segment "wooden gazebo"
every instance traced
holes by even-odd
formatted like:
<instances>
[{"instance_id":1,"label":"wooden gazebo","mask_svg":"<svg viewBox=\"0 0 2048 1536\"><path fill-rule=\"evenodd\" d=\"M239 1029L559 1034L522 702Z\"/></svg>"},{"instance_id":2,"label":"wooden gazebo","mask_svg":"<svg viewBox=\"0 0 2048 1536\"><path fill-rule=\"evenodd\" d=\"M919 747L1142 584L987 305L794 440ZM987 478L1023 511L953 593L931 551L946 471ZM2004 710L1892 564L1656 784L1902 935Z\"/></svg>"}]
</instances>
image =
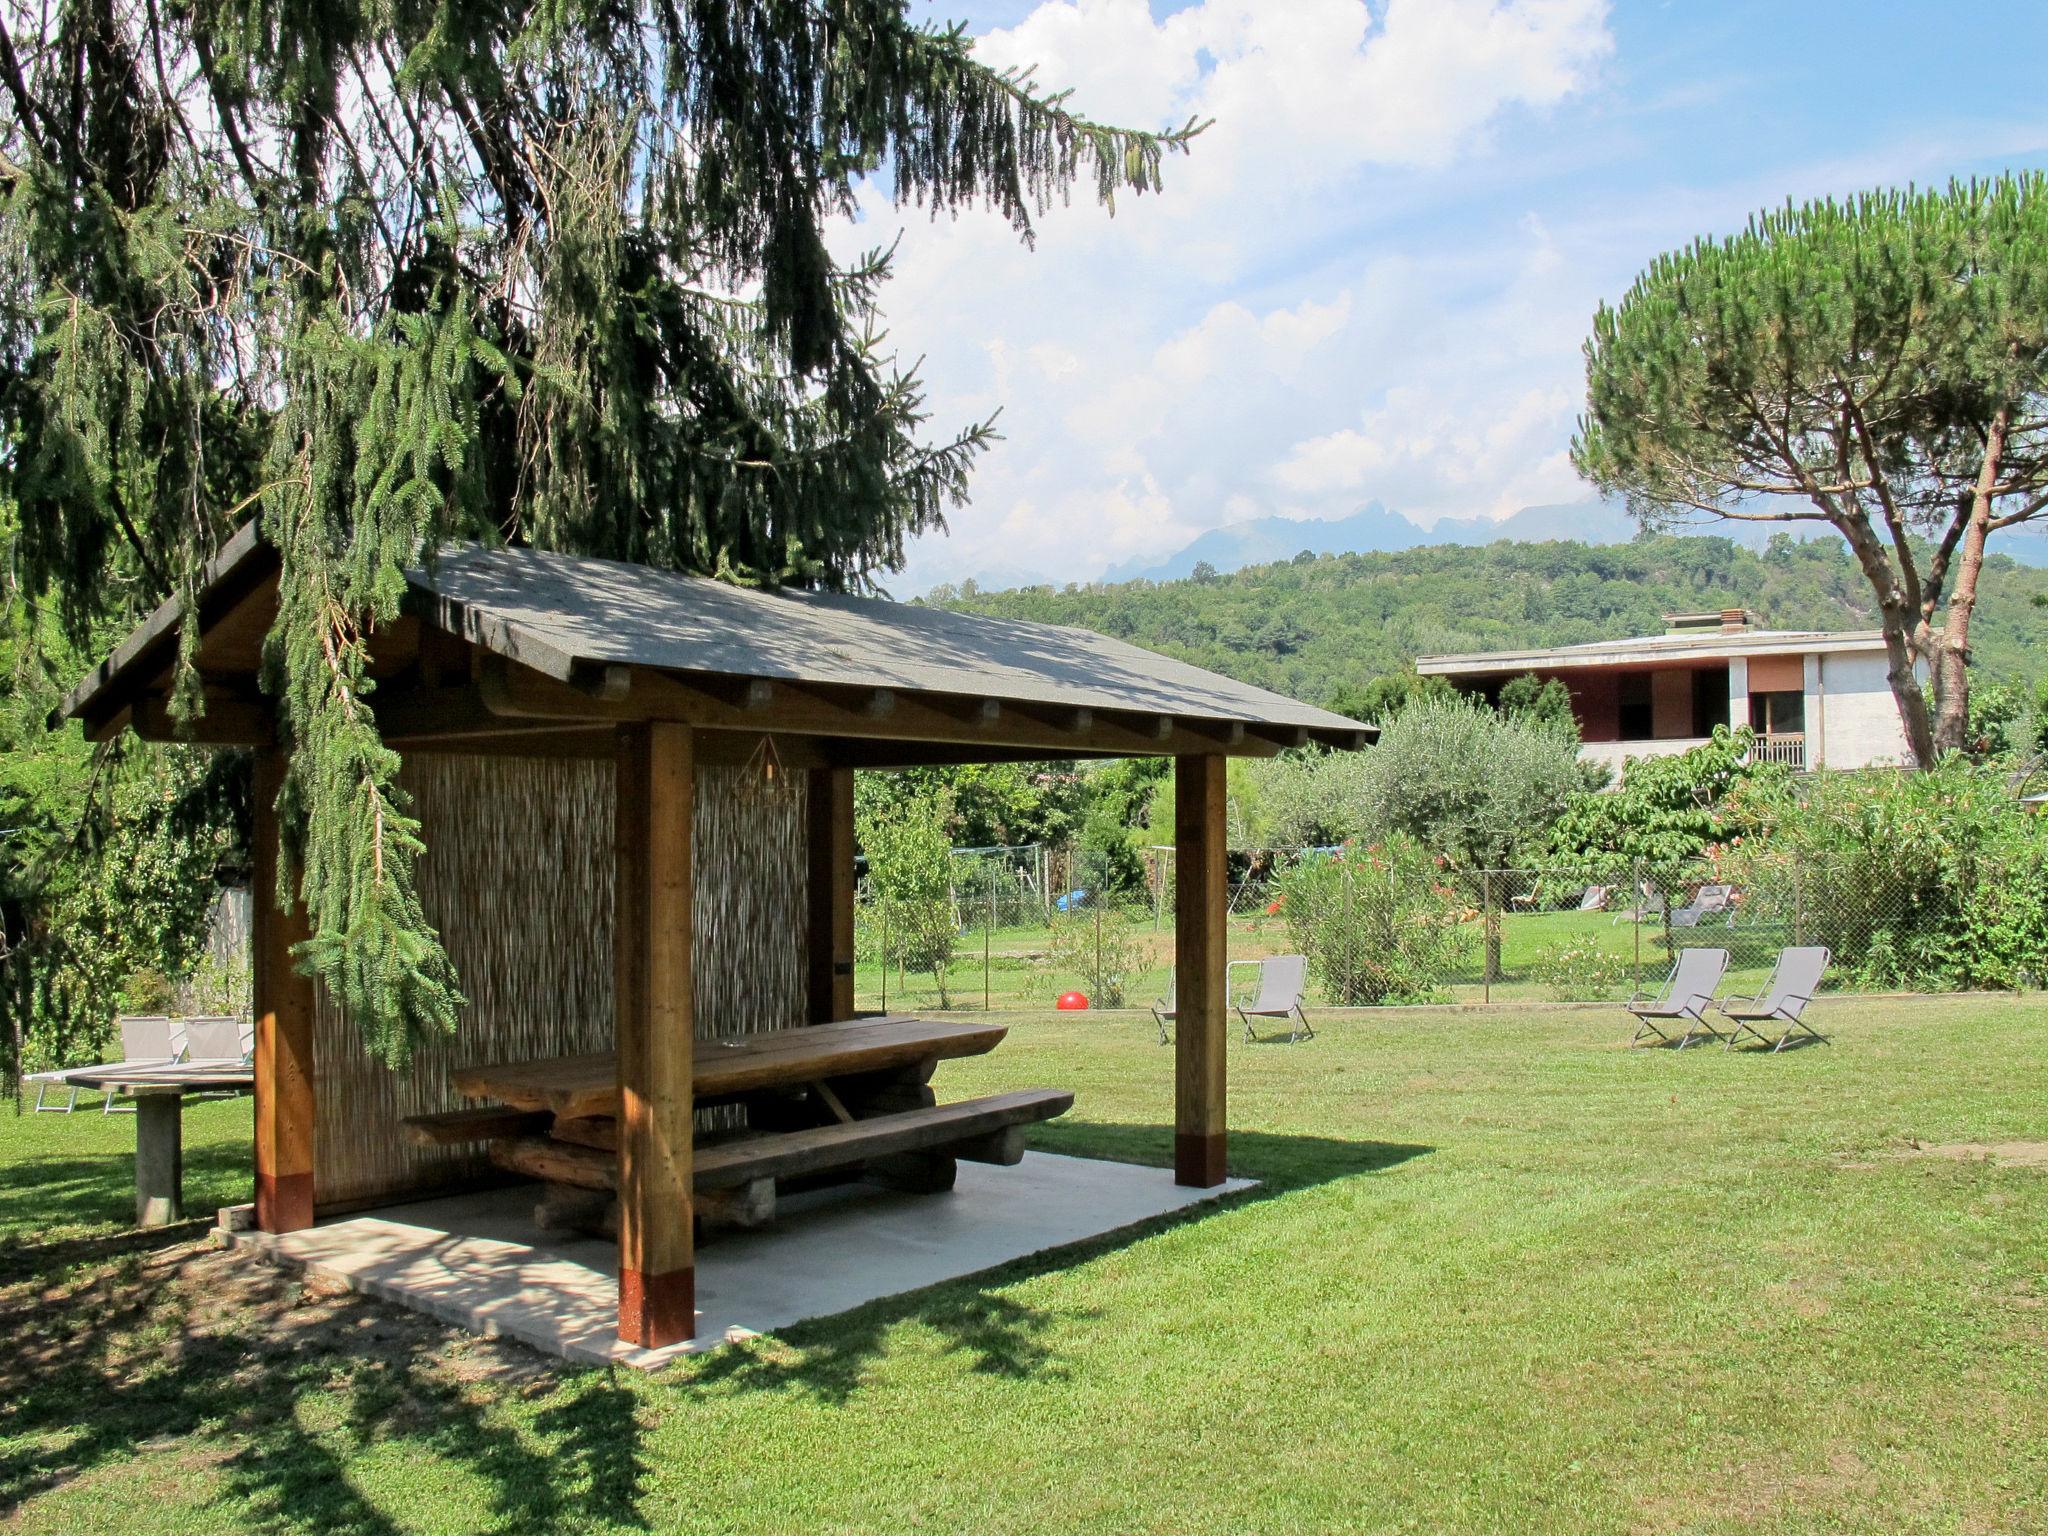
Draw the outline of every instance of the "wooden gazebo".
<instances>
[{"instance_id":1,"label":"wooden gazebo","mask_svg":"<svg viewBox=\"0 0 2048 1536\"><path fill-rule=\"evenodd\" d=\"M181 739L256 751L255 1154L258 1226L271 1234L475 1174L475 1160L400 1149L399 1120L456 1104L448 1074L508 1046L615 1051L617 1061L620 1338L650 1348L689 1338L694 1326L692 1041L712 1022L760 1029L854 1019L854 770L940 763L1156 755L1174 758L1178 900L1175 1179L1207 1188L1225 1179L1226 910L1225 759L1309 744L1362 747L1369 734L1353 721L1093 633L846 596L754 591L643 567L522 550L456 546L410 574L406 616L373 636L374 708L386 740L405 754L430 854L451 872L421 894L460 968L472 1006L459 1039L424 1051L405 1082L368 1063L291 953L305 935L302 905L287 917L273 903L279 836L272 807L284 767L270 701L258 689L260 646L277 612L278 559L249 527L223 548L202 585L197 663L207 708ZM180 739L168 709L181 610L167 603L76 688L63 709L98 740L130 727L148 739ZM768 837L741 788L771 760L801 794L773 810L790 825ZM464 841L497 843L487 865L460 869ZM780 916L748 908L763 881L779 892ZM503 931L533 914L537 938L511 944ZM590 942L608 928L611 965L591 964Z\"/></svg>"}]
</instances>

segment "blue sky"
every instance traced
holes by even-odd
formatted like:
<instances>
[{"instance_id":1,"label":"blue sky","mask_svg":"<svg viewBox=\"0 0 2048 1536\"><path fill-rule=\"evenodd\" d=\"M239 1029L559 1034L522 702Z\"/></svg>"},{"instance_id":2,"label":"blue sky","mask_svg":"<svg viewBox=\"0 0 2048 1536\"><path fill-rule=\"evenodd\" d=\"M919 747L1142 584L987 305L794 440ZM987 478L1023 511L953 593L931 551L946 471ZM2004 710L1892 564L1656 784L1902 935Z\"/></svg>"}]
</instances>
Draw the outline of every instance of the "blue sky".
<instances>
[{"instance_id":1,"label":"blue sky","mask_svg":"<svg viewBox=\"0 0 2048 1536\"><path fill-rule=\"evenodd\" d=\"M1336 517L1373 498L1416 517L1495 515L1583 494L1564 456L1584 388L1578 349L1598 301L1617 298L1652 256L1783 201L2044 164L2048 146L2038 62L2048 51L2048 6L2033 3L1634 3L1630 0L1002 0L921 6L926 17L965 20L992 62L1037 64L1042 83L1074 87L1076 108L1109 120L1159 127L1197 113L1217 119L1189 156L1168 163L1165 195L1121 204L1114 219L1082 203L1046 214L1033 251L980 213L939 221L893 209L875 188L847 249L904 234L896 281L883 297L894 342L906 359L922 358L936 430L1000 409L1005 441L984 459L950 536L919 543L897 591L966 576L1084 581L1112 564L1177 548L1205 529L1253 516Z\"/></svg>"}]
</instances>

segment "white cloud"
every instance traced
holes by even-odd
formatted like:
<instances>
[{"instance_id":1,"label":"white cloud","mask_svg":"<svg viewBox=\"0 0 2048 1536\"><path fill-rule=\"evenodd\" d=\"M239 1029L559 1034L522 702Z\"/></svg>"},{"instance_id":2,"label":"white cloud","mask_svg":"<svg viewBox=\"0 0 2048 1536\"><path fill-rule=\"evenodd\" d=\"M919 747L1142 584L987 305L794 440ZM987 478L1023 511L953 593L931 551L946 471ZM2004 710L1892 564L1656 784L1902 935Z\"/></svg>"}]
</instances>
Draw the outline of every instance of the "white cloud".
<instances>
[{"instance_id":1,"label":"white cloud","mask_svg":"<svg viewBox=\"0 0 2048 1536\"><path fill-rule=\"evenodd\" d=\"M1161 125L1213 117L1191 155L1169 160L1163 196L1122 199L1113 218L1081 202L1048 215L1030 251L996 218L899 212L871 187L848 249L906 234L885 304L902 354L923 360L936 426L1001 413L1005 442L984 458L948 544L915 549L903 589L978 569L1034 570L1064 581L1175 547L1208 527L1269 511L1339 515L1370 494L1417 513L1493 511L1517 484L1558 485L1556 422L1572 418L1579 334L1598 290L1533 221L1483 250L1444 249L1436 238L1361 238L1389 196L1441 198L1459 167L1493 153L1508 130L1593 87L1613 46L1601 0L1207 0L1158 19L1146 0L1046 0L1015 26L980 38L976 55L997 67L1035 65L1045 87L1073 87L1075 108L1105 120Z\"/></svg>"}]
</instances>

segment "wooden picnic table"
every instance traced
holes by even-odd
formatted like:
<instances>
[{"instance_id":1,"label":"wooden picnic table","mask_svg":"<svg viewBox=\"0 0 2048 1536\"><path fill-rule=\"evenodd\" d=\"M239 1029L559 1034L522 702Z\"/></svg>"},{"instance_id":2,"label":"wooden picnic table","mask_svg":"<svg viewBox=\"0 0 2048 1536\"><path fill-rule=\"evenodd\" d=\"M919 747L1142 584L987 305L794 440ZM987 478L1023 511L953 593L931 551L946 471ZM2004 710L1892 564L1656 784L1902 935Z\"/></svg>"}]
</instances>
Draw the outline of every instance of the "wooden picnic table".
<instances>
[{"instance_id":1,"label":"wooden picnic table","mask_svg":"<svg viewBox=\"0 0 2048 1536\"><path fill-rule=\"evenodd\" d=\"M1023 1156L1025 1127L1068 1109L1074 1095L1061 1090L1022 1090L940 1106L927 1083L939 1061L988 1053L1007 1035L1007 1026L990 1022L942 1021L899 1015L697 1040L693 1052L693 1094L697 1104L744 1103L748 1132L699 1147L691 1165L698 1213L743 1226L758 1225L773 1215L778 1181L861 1175L903 1190L938 1191L952 1188L956 1158L1013 1164ZM410 1119L407 1133L425 1145L486 1142L497 1166L541 1181L550 1191L535 1214L542 1226L605 1227L616 1218L619 1095L614 1054L593 1053L535 1061L493 1063L456 1069L449 1078L458 1095L495 1104Z\"/></svg>"},{"instance_id":2,"label":"wooden picnic table","mask_svg":"<svg viewBox=\"0 0 2048 1536\"><path fill-rule=\"evenodd\" d=\"M105 1092L126 1092L136 1099L136 1223L142 1227L164 1226L182 1219L182 1099L187 1092L246 1090L253 1088L253 1068L241 1062L199 1062L151 1064L115 1063L101 1069L74 1070L67 1075L67 1082Z\"/></svg>"},{"instance_id":3,"label":"wooden picnic table","mask_svg":"<svg viewBox=\"0 0 2048 1536\"><path fill-rule=\"evenodd\" d=\"M1007 1025L976 1021L943 1021L896 1015L751 1034L723 1036L695 1041L693 1083L695 1099L704 1102L764 1090L886 1071L897 1071L990 1052L1007 1036ZM521 1062L501 1062L455 1069L449 1081L464 1098L493 1099L522 1110L550 1112L561 1120L618 1115L617 1067L614 1053L606 1052Z\"/></svg>"}]
</instances>

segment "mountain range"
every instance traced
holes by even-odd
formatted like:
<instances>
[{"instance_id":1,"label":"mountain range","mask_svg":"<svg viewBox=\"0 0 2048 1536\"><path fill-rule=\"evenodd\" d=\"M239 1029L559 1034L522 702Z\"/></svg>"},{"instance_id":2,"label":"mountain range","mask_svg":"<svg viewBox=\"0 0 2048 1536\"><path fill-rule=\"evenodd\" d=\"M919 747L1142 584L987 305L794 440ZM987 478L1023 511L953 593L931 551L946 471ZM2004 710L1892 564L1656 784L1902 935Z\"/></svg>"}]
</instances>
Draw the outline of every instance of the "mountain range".
<instances>
[{"instance_id":1,"label":"mountain range","mask_svg":"<svg viewBox=\"0 0 2048 1536\"><path fill-rule=\"evenodd\" d=\"M1426 526L1374 499L1347 517L1325 520L1264 516L1209 530L1164 558L1133 560L1106 570L1094 584L1185 580L1205 565L1219 575L1291 559L1300 554L1390 553L1435 546L1482 547L1502 541L1525 543L1567 541L1596 546L1628 543L1638 535L1638 525L1618 499L1590 496L1576 501L1526 507L1503 519L1446 517ZM1829 536L1819 523L1761 523L1717 520L1702 516L1697 522L1671 531L1683 536L1720 536L1760 553L1780 531L1802 542ZM1990 547L2024 565L2048 568L2048 523L2004 530ZM1036 572L1001 567L973 572L975 589L990 592L1059 584Z\"/></svg>"}]
</instances>

